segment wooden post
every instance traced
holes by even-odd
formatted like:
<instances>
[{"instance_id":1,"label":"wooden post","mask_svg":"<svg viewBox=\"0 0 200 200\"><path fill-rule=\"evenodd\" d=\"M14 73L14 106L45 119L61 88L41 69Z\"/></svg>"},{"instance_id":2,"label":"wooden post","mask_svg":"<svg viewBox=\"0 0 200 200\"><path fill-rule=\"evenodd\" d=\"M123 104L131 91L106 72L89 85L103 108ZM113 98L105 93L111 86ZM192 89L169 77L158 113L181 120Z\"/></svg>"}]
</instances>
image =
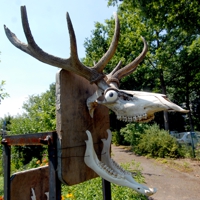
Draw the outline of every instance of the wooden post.
<instances>
[{"instance_id":1,"label":"wooden post","mask_svg":"<svg viewBox=\"0 0 200 200\"><path fill-rule=\"evenodd\" d=\"M106 130L110 128L109 117L109 110L104 106L98 105L95 111L93 119L89 114L89 112L86 103L88 97L89 97L96 91L97 87L95 84L92 84L84 78L72 73L65 70L61 70L57 75L56 86L56 119L57 123L56 127L58 135L58 147L57 147L59 156L58 157L58 172L60 180L67 185L71 185L78 184L99 176L85 164L84 159L85 152L86 146L85 140L87 140L86 130L89 130L91 132L94 144L94 148L100 160L103 143L100 139L107 138L107 132Z\"/></svg>"}]
</instances>

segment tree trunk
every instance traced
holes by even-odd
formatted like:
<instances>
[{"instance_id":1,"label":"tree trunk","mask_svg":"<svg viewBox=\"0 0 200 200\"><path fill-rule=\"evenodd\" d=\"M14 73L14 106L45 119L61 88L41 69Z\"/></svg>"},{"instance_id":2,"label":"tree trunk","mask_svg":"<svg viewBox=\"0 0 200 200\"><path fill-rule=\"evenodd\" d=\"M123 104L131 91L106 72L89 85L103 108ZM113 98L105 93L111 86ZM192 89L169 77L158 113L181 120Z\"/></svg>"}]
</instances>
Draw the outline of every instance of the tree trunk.
<instances>
[{"instance_id":1,"label":"tree trunk","mask_svg":"<svg viewBox=\"0 0 200 200\"><path fill-rule=\"evenodd\" d=\"M189 90L189 86L188 83L189 83L188 76L188 72L186 75L186 106L189 111L190 109L190 112L188 114L190 127L190 131L192 131L193 133L194 129L192 117L190 106Z\"/></svg>"},{"instance_id":2,"label":"tree trunk","mask_svg":"<svg viewBox=\"0 0 200 200\"><path fill-rule=\"evenodd\" d=\"M164 111L163 113L164 117L164 122L165 130L169 130L169 125L168 116L168 112Z\"/></svg>"},{"instance_id":3,"label":"tree trunk","mask_svg":"<svg viewBox=\"0 0 200 200\"><path fill-rule=\"evenodd\" d=\"M161 68L159 74L160 72L160 79L162 91L162 93L166 95L166 87L163 75L163 71ZM163 113L164 120L164 124L165 130L169 130L169 124L168 113L169 112L165 111Z\"/></svg>"},{"instance_id":4,"label":"tree trunk","mask_svg":"<svg viewBox=\"0 0 200 200\"><path fill-rule=\"evenodd\" d=\"M161 67L159 70L160 81L162 90L162 93L166 95L166 87L163 74L163 70ZM164 111L163 114L164 120L164 124L165 130L169 130L169 125L168 116L168 112ZM157 42L157 48L159 48L160 44L158 39ZM157 34L157 38L159 38L159 32L155 33Z\"/></svg>"}]
</instances>

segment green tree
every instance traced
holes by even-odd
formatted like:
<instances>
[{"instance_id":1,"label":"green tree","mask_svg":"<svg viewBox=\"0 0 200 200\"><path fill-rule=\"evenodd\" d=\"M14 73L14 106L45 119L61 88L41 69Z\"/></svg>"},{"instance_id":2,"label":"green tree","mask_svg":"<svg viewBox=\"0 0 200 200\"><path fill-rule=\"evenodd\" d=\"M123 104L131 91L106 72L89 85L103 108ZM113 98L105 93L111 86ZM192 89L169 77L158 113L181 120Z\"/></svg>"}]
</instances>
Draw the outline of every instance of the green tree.
<instances>
[{"instance_id":1,"label":"green tree","mask_svg":"<svg viewBox=\"0 0 200 200\"><path fill-rule=\"evenodd\" d=\"M3 101L4 98L9 96L8 93L5 92L5 88L4 87L6 82L4 81L6 80L2 80L0 83L0 104L2 99ZM1 52L0 51L0 53L1 53Z\"/></svg>"},{"instance_id":2,"label":"green tree","mask_svg":"<svg viewBox=\"0 0 200 200\"><path fill-rule=\"evenodd\" d=\"M9 127L11 123L11 121L13 117L11 115L8 115L4 116L4 117L0 119L0 125L1 129L4 129L6 131L10 131Z\"/></svg>"},{"instance_id":3,"label":"green tree","mask_svg":"<svg viewBox=\"0 0 200 200\"><path fill-rule=\"evenodd\" d=\"M40 95L34 95L30 96L28 100L23 104L24 113L15 117L13 117L10 121L10 125L7 127L10 129L10 133L13 134L23 134L43 132L51 131L56 129L56 124L55 101L55 84L51 84L49 90L48 90ZM33 157L40 159L41 159L43 151L45 150L45 147L41 146L17 146L13 148L13 159L16 167L18 168L22 165L26 164L31 161Z\"/></svg>"},{"instance_id":4,"label":"green tree","mask_svg":"<svg viewBox=\"0 0 200 200\"><path fill-rule=\"evenodd\" d=\"M34 95L30 96L28 100L23 104L24 113L15 117L11 120L10 131L14 134L36 133L40 132L51 131L56 129L56 123L55 102L55 84L50 84L50 89L40 95Z\"/></svg>"},{"instance_id":5,"label":"green tree","mask_svg":"<svg viewBox=\"0 0 200 200\"><path fill-rule=\"evenodd\" d=\"M182 50L184 45L189 46L196 38L196 36L191 37L186 32L179 28L167 30L164 26L159 26L159 24L155 24L153 20L146 18L141 9L133 6L133 2L125 0L118 7L118 16L120 20L121 28L121 36L116 54L112 59L106 70L109 71L117 64L120 59L123 63L125 65L131 62L142 50L142 43L138 41L141 35L145 37L148 42L149 48L149 52L144 61L133 74L126 77L122 80L121 88L139 90L143 90L168 94L168 96L173 97L169 92L170 92L168 85L171 83L173 69L180 58L180 53ZM98 23L97 22L91 38L86 40L85 44L86 52L86 57L84 61L90 63L94 60L99 60L107 48L113 34L114 25L114 21L113 19L107 20L105 25ZM167 115L165 112L165 129L169 130ZM179 99L176 99L176 103L180 104Z\"/></svg>"},{"instance_id":6,"label":"green tree","mask_svg":"<svg viewBox=\"0 0 200 200\"><path fill-rule=\"evenodd\" d=\"M198 130L200 127L199 119L200 111L199 107L200 105L200 90L199 92L200 82L199 83L200 74L199 70L200 64L200 60L199 56L200 52L200 38L196 38L198 39L192 41L191 45L187 46L183 46L183 48L180 54L179 58L176 63L176 67L174 67L173 72L170 73L173 74L173 78L171 83L168 84L171 86L172 93L175 96L172 98L177 99L182 99L182 102L185 102L188 109L189 107L191 111L188 115L188 120L190 125L187 129L194 131L194 129ZM173 86L178 85L179 87L174 88L176 87Z\"/></svg>"},{"instance_id":7,"label":"green tree","mask_svg":"<svg viewBox=\"0 0 200 200\"><path fill-rule=\"evenodd\" d=\"M4 87L6 82L3 80L0 82L0 102L1 104L1 100L5 100L3 99L9 96L8 93L5 92L5 88Z\"/></svg>"},{"instance_id":8,"label":"green tree","mask_svg":"<svg viewBox=\"0 0 200 200\"><path fill-rule=\"evenodd\" d=\"M200 6L199 1L195 0L168 1L164 0L164 1L157 0L151 1L143 0L139 1L135 0L133 6L139 7L142 11L145 16L150 19L156 24L164 27L166 31L170 32L171 30L176 31L177 35L181 32L185 34L186 38L185 36L181 41L179 36L178 38L181 44L179 51L179 55L175 61L176 66L172 67L175 72L171 73L175 79L176 85L180 86L173 92L175 96L182 96L181 99L185 98L186 106L188 108L195 107L197 108L192 109L188 116L190 127L189 129L193 131L196 128L200 128L197 118L199 114L197 107L199 107L198 103L200 98L199 93L199 81L196 80L199 75L199 69L198 71L200 61L199 56L199 51L200 47L199 43L200 23ZM168 82L173 84L173 80ZM187 38L187 41L184 39Z\"/></svg>"},{"instance_id":9,"label":"green tree","mask_svg":"<svg viewBox=\"0 0 200 200\"><path fill-rule=\"evenodd\" d=\"M183 0L181 1L165 1L155 0L151 1L143 0L138 1L136 0L130 2L125 0L118 6L120 11L122 7L125 12L131 9L139 10L138 15L146 21L145 25L149 27L149 31L152 30L155 37L155 41L150 40L153 48L151 53L151 57L147 58L153 67L157 68L157 76L160 80L160 85L162 89L162 93L166 93L177 103L185 102L187 109L194 107L191 111L193 111L188 116L190 126L189 130L193 130L199 127L197 117L199 114L199 103L200 98L199 93L199 81L197 81L197 77L199 77L199 46L200 12L200 6L198 0L190 1ZM114 5L120 2L117 0L109 0L108 5Z\"/></svg>"},{"instance_id":10,"label":"green tree","mask_svg":"<svg viewBox=\"0 0 200 200\"><path fill-rule=\"evenodd\" d=\"M166 0L151 0L153 1L145 0L133 0L132 3L133 7L138 8L142 11L142 15L143 15L147 18L152 20L154 24L156 24L160 26L160 27L165 26L166 29L175 29L178 27L191 34L199 34L200 30L200 5L198 0L183 0L179 1L173 0L170 1ZM126 0L108 0L108 5L111 6L111 5L115 6L119 4L121 1L126 2Z\"/></svg>"},{"instance_id":11,"label":"green tree","mask_svg":"<svg viewBox=\"0 0 200 200\"><path fill-rule=\"evenodd\" d=\"M155 0L151 1L147 0L134 0L133 2L133 6L135 6L139 7L142 11L146 18L152 19L154 23L159 25L160 26L165 26L166 29L175 29L178 27L182 29L190 34L199 34L200 32L200 5L198 0L184 0L178 1L174 0L170 1L166 0Z\"/></svg>"}]
</instances>

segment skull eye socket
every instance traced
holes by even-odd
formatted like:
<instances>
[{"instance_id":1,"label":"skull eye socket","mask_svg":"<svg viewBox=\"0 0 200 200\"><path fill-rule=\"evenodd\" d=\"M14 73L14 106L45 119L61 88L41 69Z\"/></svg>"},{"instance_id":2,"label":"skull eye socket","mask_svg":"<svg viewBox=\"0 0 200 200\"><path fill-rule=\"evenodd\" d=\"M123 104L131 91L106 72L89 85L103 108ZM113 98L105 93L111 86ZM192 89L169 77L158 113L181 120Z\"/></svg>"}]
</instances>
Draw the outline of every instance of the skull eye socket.
<instances>
[{"instance_id":1,"label":"skull eye socket","mask_svg":"<svg viewBox=\"0 0 200 200\"><path fill-rule=\"evenodd\" d=\"M112 102L116 101L118 97L118 93L114 90L110 90L106 92L105 97L106 101L108 102Z\"/></svg>"}]
</instances>

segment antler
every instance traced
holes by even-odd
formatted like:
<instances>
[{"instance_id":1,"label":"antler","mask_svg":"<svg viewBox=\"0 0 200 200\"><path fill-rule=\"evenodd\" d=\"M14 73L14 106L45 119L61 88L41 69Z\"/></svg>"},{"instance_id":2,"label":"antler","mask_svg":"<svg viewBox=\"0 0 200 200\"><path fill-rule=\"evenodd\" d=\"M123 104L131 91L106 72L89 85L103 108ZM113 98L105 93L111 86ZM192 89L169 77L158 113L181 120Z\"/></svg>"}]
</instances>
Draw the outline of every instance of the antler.
<instances>
[{"instance_id":1,"label":"antler","mask_svg":"<svg viewBox=\"0 0 200 200\"><path fill-rule=\"evenodd\" d=\"M110 46L108 50L105 54L96 65L91 68L84 65L79 61L77 50L76 39L73 27L68 12L66 15L68 27L70 38L70 42L71 56L67 59L60 58L49 54L43 51L35 42L33 37L29 26L27 14L25 6L21 6L21 13L22 23L24 31L28 44L23 43L18 39L14 33L13 33L4 25L5 32L8 38L13 45L26 53L43 62L47 64L73 72L85 78L92 83L96 83L100 88L104 90L109 87L107 83L104 80L105 75L103 74L103 70L106 65L110 60L114 54L118 44L120 28L119 25L119 21L117 15L115 17L115 32Z\"/></svg>"},{"instance_id":2,"label":"antler","mask_svg":"<svg viewBox=\"0 0 200 200\"><path fill-rule=\"evenodd\" d=\"M124 77L130 74L135 70L136 70L136 69L138 65L144 58L148 50L148 47L146 42L144 38L142 36L142 38L144 45L143 50L137 58L130 63L124 67L120 69L119 69L121 66L121 60L118 64L113 70L110 74L107 75L107 82L108 84L113 83L111 82L117 83L118 87L119 85L119 80Z\"/></svg>"}]
</instances>

